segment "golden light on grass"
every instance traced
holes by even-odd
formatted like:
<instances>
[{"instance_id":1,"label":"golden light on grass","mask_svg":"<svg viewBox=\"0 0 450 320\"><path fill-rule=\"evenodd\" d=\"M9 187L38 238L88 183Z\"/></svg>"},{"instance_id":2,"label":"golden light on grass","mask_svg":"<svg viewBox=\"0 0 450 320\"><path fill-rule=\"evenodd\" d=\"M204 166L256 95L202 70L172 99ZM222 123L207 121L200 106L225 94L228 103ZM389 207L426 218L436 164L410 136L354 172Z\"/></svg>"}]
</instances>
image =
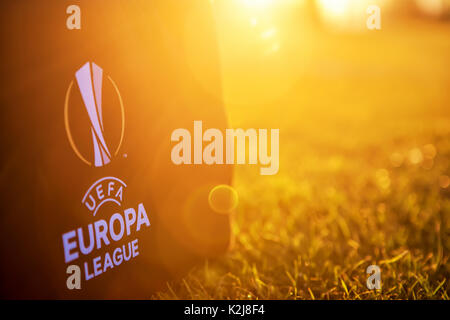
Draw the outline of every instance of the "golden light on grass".
<instances>
[{"instance_id":1,"label":"golden light on grass","mask_svg":"<svg viewBox=\"0 0 450 320\"><path fill-rule=\"evenodd\" d=\"M432 144L428 144L423 147L423 153L425 158L430 159L434 159L437 153L436 147Z\"/></svg>"},{"instance_id":2,"label":"golden light on grass","mask_svg":"<svg viewBox=\"0 0 450 320\"><path fill-rule=\"evenodd\" d=\"M187 277L188 289L182 283L175 292L180 297L189 299L193 294L202 298L245 299L360 299L448 299L445 269L449 260L448 252L436 258L434 254L450 244L435 228L436 224L448 230L441 217L449 211L447 198L450 185L448 158L450 153L448 96L445 90L435 89L448 87L447 67L450 48L442 45L450 35L447 22L437 24L416 18L407 21L402 10L397 18L395 8L407 7L388 0L317 0L320 18L329 19L330 27L341 24L346 32L355 24L366 30L367 5L380 4L383 22L382 32L365 32L356 36L326 32L316 26L316 11L310 21L303 20L302 11L282 5L290 0L276 0L265 5L245 6L243 0L216 0L219 31L223 72L224 101L233 127L253 128L279 128L283 133L280 161L283 170L271 178L257 176L255 168L246 166L236 167L233 184L239 187L239 214L235 216L231 224L235 242L231 255L207 265L222 281L217 285L217 278L209 279L201 266ZM207 186L208 204L214 212L229 212L238 205L237 194L230 186ZM366 266L383 260L383 292L370 293L366 286ZM429 270L434 270L435 276L429 278ZM392 19L381 4L389 8Z\"/></svg>"},{"instance_id":3,"label":"golden light on grass","mask_svg":"<svg viewBox=\"0 0 450 320\"><path fill-rule=\"evenodd\" d=\"M391 181L389 173L386 169L378 169L375 175L377 184L380 189L384 191L390 190L389 189L391 185Z\"/></svg>"},{"instance_id":4,"label":"golden light on grass","mask_svg":"<svg viewBox=\"0 0 450 320\"><path fill-rule=\"evenodd\" d=\"M228 185L218 185L213 188L210 192L208 197L208 201L210 206L215 212L223 214L228 214L232 212L236 208L238 204L238 195L235 189Z\"/></svg>"},{"instance_id":5,"label":"golden light on grass","mask_svg":"<svg viewBox=\"0 0 450 320\"><path fill-rule=\"evenodd\" d=\"M434 164L434 160L432 159L425 159L422 164L422 168L426 170L431 170L433 168Z\"/></svg>"},{"instance_id":6,"label":"golden light on grass","mask_svg":"<svg viewBox=\"0 0 450 320\"><path fill-rule=\"evenodd\" d=\"M411 164L415 165L420 164L423 160L423 155L422 151L418 148L413 148L415 149L411 149L409 153L409 160Z\"/></svg>"},{"instance_id":7,"label":"golden light on grass","mask_svg":"<svg viewBox=\"0 0 450 320\"><path fill-rule=\"evenodd\" d=\"M440 187L444 189L449 187L450 185L450 178L446 175L441 175L439 178L439 183Z\"/></svg>"},{"instance_id":8,"label":"golden light on grass","mask_svg":"<svg viewBox=\"0 0 450 320\"><path fill-rule=\"evenodd\" d=\"M404 157L401 153L397 152L394 152L390 157L390 159L392 166L397 168L402 166L402 165L404 161Z\"/></svg>"}]
</instances>

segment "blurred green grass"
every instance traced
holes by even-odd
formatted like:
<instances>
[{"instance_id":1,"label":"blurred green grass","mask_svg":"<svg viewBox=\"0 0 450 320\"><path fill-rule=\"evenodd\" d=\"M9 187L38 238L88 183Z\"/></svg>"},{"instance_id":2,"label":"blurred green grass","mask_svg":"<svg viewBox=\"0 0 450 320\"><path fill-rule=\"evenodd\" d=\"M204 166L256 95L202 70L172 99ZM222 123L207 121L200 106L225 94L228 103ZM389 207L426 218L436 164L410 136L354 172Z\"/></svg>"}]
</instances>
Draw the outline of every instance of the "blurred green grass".
<instances>
[{"instance_id":1,"label":"blurred green grass","mask_svg":"<svg viewBox=\"0 0 450 320\"><path fill-rule=\"evenodd\" d=\"M241 200L231 222L236 241L228 254L213 261L207 261L193 270L183 279L166 284L167 289L152 295L153 299L448 299L450 272L449 256L450 238L450 25L442 23L415 21L386 27L383 32L352 35L319 33L306 35L298 41L282 42L280 55L255 59L256 53L250 50L247 58L254 60L245 70L224 58L224 84L225 98L232 126L246 128L280 128L280 172L272 177L260 176L256 166L236 166L234 185ZM382 290L367 290L365 269L372 263L381 267ZM238 70L246 75L245 81L236 79ZM289 83L281 89L276 83L284 80ZM307 40L308 50L303 49Z\"/></svg>"}]
</instances>

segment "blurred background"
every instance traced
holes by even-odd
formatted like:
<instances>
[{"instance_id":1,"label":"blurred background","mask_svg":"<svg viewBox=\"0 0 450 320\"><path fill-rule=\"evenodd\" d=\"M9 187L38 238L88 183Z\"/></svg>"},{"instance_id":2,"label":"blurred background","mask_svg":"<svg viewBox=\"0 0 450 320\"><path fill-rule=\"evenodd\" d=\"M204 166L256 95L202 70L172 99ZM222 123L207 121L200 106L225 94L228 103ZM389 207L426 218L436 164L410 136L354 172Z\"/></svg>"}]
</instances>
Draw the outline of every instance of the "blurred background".
<instances>
[{"instance_id":1,"label":"blurred background","mask_svg":"<svg viewBox=\"0 0 450 320\"><path fill-rule=\"evenodd\" d=\"M167 284L167 288L152 297L165 299L188 298L237 299L449 299L450 192L450 0L211 0L219 39L224 99L231 127L280 129L280 172L272 177L260 176L256 166L236 166L234 182L240 200L233 217L234 245L225 257L194 269L184 280ZM373 263L381 268L382 290L371 291L366 288L366 268ZM366 25L368 5L378 5L381 10L381 30L369 30ZM201 64L201 57L191 57L194 73Z\"/></svg>"}]
</instances>

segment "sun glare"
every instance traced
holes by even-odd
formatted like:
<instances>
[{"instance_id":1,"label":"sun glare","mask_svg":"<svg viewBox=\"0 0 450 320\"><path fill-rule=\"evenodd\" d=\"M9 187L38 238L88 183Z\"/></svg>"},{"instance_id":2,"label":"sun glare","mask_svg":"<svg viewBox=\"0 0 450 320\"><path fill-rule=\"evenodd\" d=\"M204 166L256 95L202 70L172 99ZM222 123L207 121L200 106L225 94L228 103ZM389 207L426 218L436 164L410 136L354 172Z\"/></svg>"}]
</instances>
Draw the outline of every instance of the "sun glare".
<instances>
[{"instance_id":1,"label":"sun glare","mask_svg":"<svg viewBox=\"0 0 450 320\"><path fill-rule=\"evenodd\" d=\"M344 29L349 30L361 30L366 27L367 9L370 5L377 5L381 7L386 8L389 3L387 0L317 0L318 9L322 20L327 26L333 29L340 30Z\"/></svg>"},{"instance_id":2,"label":"sun glare","mask_svg":"<svg viewBox=\"0 0 450 320\"><path fill-rule=\"evenodd\" d=\"M273 0L241 0L247 7L252 8L265 8L270 5L275 1Z\"/></svg>"},{"instance_id":3,"label":"sun glare","mask_svg":"<svg viewBox=\"0 0 450 320\"><path fill-rule=\"evenodd\" d=\"M319 0L318 3L321 10L324 11L327 15L338 16L343 16L348 12L350 5L351 5L350 0Z\"/></svg>"}]
</instances>

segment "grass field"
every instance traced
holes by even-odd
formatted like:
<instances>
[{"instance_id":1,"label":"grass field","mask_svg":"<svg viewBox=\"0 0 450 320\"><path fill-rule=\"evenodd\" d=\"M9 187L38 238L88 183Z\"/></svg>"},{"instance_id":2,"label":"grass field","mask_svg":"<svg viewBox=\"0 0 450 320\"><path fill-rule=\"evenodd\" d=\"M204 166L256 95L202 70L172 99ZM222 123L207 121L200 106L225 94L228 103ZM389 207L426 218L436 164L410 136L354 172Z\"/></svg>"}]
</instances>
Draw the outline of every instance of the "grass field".
<instances>
[{"instance_id":1,"label":"grass field","mask_svg":"<svg viewBox=\"0 0 450 320\"><path fill-rule=\"evenodd\" d=\"M351 34L334 34L321 31L302 32L298 38L283 39L283 24L279 29L279 48L272 54L264 53L259 44L250 44L237 53L231 49L236 43L222 31L223 81L225 100L232 128L280 128L280 172L273 177L259 176L259 166L236 166L234 186L239 195L239 204L233 216L232 227L235 239L229 253L213 261L207 261L193 270L182 280L168 283L166 289L153 295L152 299L449 299L450 260L450 23L407 21L396 24L384 23L382 31ZM381 269L382 290L368 290L366 286L366 267L377 264Z\"/></svg>"}]
</instances>

